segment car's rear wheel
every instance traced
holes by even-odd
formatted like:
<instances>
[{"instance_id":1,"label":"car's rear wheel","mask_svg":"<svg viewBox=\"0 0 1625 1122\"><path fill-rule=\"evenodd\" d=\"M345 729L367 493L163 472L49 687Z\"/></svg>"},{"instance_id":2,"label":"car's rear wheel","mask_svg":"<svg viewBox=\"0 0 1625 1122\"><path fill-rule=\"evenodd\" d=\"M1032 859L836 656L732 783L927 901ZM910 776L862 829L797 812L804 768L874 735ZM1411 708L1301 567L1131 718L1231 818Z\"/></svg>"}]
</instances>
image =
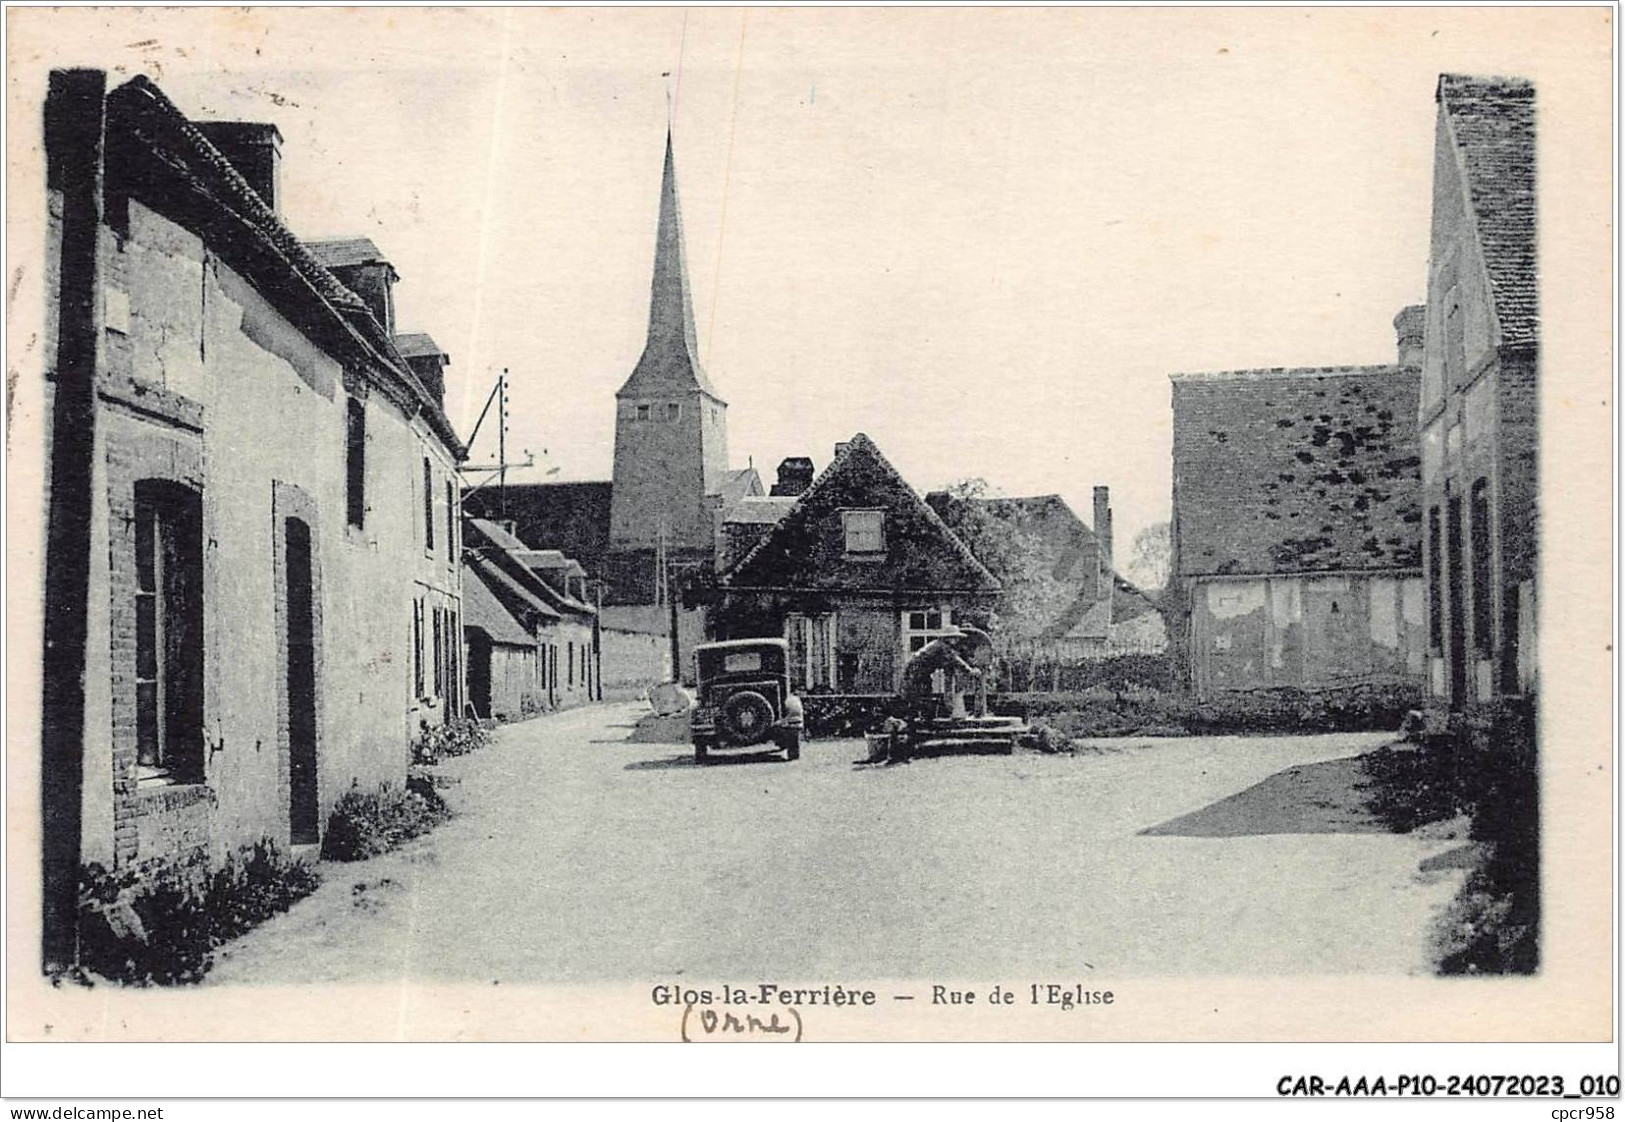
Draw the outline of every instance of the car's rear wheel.
<instances>
[{"instance_id":1,"label":"car's rear wheel","mask_svg":"<svg viewBox=\"0 0 1625 1122\"><path fill-rule=\"evenodd\" d=\"M718 715L718 723L730 742L742 746L758 743L766 739L770 727L774 720L773 706L761 693L751 690L742 690L731 695L723 704Z\"/></svg>"},{"instance_id":2,"label":"car's rear wheel","mask_svg":"<svg viewBox=\"0 0 1625 1122\"><path fill-rule=\"evenodd\" d=\"M799 760L801 746L801 730L793 729L781 733L778 744L784 751L786 762Z\"/></svg>"}]
</instances>

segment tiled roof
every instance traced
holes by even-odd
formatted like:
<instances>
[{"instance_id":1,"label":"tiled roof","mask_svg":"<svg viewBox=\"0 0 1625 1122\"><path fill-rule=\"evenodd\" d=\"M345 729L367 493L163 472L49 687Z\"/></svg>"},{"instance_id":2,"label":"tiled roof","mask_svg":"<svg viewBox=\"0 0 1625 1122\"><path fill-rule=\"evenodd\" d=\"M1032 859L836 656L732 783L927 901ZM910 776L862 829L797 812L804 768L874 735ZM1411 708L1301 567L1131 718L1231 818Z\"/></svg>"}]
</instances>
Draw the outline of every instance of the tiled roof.
<instances>
[{"instance_id":1,"label":"tiled roof","mask_svg":"<svg viewBox=\"0 0 1625 1122\"><path fill-rule=\"evenodd\" d=\"M396 348L403 357L414 358L446 355L444 351L428 333L405 333L395 335L393 341Z\"/></svg>"},{"instance_id":2,"label":"tiled roof","mask_svg":"<svg viewBox=\"0 0 1625 1122\"><path fill-rule=\"evenodd\" d=\"M470 518L465 520L465 555L483 560L499 574L501 580L524 589L529 596L537 598L555 611L584 615L592 615L595 608L550 585L525 563L523 556L527 551L521 542L495 523L484 519Z\"/></svg>"},{"instance_id":3,"label":"tiled roof","mask_svg":"<svg viewBox=\"0 0 1625 1122\"><path fill-rule=\"evenodd\" d=\"M722 575L721 584L738 588L782 588L813 591L952 591L994 594L1000 584L933 509L909 485L863 432L839 446L831 463L777 524ZM887 548L883 561L847 557L840 522L842 509L884 509Z\"/></svg>"},{"instance_id":4,"label":"tiled roof","mask_svg":"<svg viewBox=\"0 0 1625 1122\"><path fill-rule=\"evenodd\" d=\"M1045 634L1044 638L1109 638L1102 600L1097 599L1095 589L1091 588L1085 590ZM1111 623L1114 627L1158 610L1150 596L1114 572Z\"/></svg>"},{"instance_id":5,"label":"tiled roof","mask_svg":"<svg viewBox=\"0 0 1625 1122\"><path fill-rule=\"evenodd\" d=\"M726 525L751 525L766 526L779 523L798 500L793 496L750 496L740 500L728 509L723 519Z\"/></svg>"},{"instance_id":6,"label":"tiled roof","mask_svg":"<svg viewBox=\"0 0 1625 1122\"><path fill-rule=\"evenodd\" d=\"M108 192L144 198L168 193L165 203L177 207L233 268L240 270L285 315L324 346L345 357L362 359L369 371L388 372L386 377L375 377L403 400L419 404L438 438L460 459L467 452L438 402L425 390L361 299L342 284L315 253L299 240L196 124L189 119L146 76L138 76L111 91L107 98Z\"/></svg>"},{"instance_id":7,"label":"tiled roof","mask_svg":"<svg viewBox=\"0 0 1625 1122\"><path fill-rule=\"evenodd\" d=\"M602 578L609 549L612 484L608 482L558 482L485 486L474 493L464 493L464 512L471 517L513 520L519 538L529 548L556 549L580 561L590 574Z\"/></svg>"},{"instance_id":8,"label":"tiled roof","mask_svg":"<svg viewBox=\"0 0 1625 1122\"><path fill-rule=\"evenodd\" d=\"M570 558L555 550L518 550L514 555L535 573L558 573L567 579L587 576L583 567L575 559Z\"/></svg>"},{"instance_id":9,"label":"tiled roof","mask_svg":"<svg viewBox=\"0 0 1625 1122\"><path fill-rule=\"evenodd\" d=\"M1296 382L1307 376L1322 376L1326 375L1349 376L1367 375L1386 376L1399 368L1391 364L1373 365L1334 365L1310 367L1286 367L1252 368L1206 372L1173 373L1169 376L1174 383L1188 382L1244 381L1282 380Z\"/></svg>"},{"instance_id":10,"label":"tiled roof","mask_svg":"<svg viewBox=\"0 0 1625 1122\"><path fill-rule=\"evenodd\" d=\"M727 511L735 504L745 498L763 495L763 489L759 475L753 467L726 471L716 493L722 498L722 510Z\"/></svg>"},{"instance_id":11,"label":"tiled roof","mask_svg":"<svg viewBox=\"0 0 1625 1122\"><path fill-rule=\"evenodd\" d=\"M1222 376L1176 378L1173 383L1174 535L1178 576L1415 568L1420 564L1419 449L1417 410L1420 376L1416 368L1393 366L1270 371L1268 377Z\"/></svg>"},{"instance_id":12,"label":"tiled roof","mask_svg":"<svg viewBox=\"0 0 1625 1122\"><path fill-rule=\"evenodd\" d=\"M481 518L471 518L470 520L495 546L508 551L523 551L527 549L525 543L496 522Z\"/></svg>"},{"instance_id":13,"label":"tiled roof","mask_svg":"<svg viewBox=\"0 0 1625 1122\"><path fill-rule=\"evenodd\" d=\"M1534 85L1525 79L1442 74L1435 94L1444 111L1462 164L1480 248L1489 275L1495 311L1504 345L1537 343L1539 329L1536 215L1536 114Z\"/></svg>"},{"instance_id":14,"label":"tiled roof","mask_svg":"<svg viewBox=\"0 0 1625 1122\"><path fill-rule=\"evenodd\" d=\"M489 582L499 579L485 562L477 558L464 558L462 612L464 626L484 631L493 641L512 645L531 646L536 642L535 638L504 604ZM545 615L552 610L537 602L537 609ZM507 595L514 596L516 592L510 588ZM552 611L554 619L559 614Z\"/></svg>"},{"instance_id":15,"label":"tiled roof","mask_svg":"<svg viewBox=\"0 0 1625 1122\"><path fill-rule=\"evenodd\" d=\"M367 264L391 264L376 245L369 238L361 237L309 240L305 245L314 257L328 269Z\"/></svg>"}]
</instances>

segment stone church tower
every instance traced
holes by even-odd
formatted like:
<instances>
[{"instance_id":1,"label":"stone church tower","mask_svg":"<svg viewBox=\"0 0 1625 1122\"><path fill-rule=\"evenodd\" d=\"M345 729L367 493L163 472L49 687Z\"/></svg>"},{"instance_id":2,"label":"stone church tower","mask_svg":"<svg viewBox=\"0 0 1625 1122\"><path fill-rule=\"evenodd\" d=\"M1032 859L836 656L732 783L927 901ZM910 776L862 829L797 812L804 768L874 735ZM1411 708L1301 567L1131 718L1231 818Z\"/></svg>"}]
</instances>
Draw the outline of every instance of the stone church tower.
<instances>
[{"instance_id":1,"label":"stone church tower","mask_svg":"<svg viewBox=\"0 0 1625 1122\"><path fill-rule=\"evenodd\" d=\"M610 549L624 557L657 550L663 542L669 558L710 556L714 549L713 496L721 490L727 468L726 406L700 365L675 176L671 136L668 129L661 189L647 340L637 366L616 394L616 427L610 525Z\"/></svg>"}]
</instances>

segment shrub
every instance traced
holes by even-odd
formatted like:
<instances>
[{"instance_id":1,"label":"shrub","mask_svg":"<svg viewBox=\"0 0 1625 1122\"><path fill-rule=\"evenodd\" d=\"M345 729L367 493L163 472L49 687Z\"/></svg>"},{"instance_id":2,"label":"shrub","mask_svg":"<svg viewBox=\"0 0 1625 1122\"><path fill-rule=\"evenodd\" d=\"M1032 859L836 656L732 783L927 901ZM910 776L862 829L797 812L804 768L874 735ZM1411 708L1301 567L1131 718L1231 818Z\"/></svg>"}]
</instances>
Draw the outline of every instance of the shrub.
<instances>
[{"instance_id":1,"label":"shrub","mask_svg":"<svg viewBox=\"0 0 1625 1122\"><path fill-rule=\"evenodd\" d=\"M1071 737L1049 725L1040 723L1032 725L1024 739L1024 746L1033 750L1049 754L1073 754L1075 750Z\"/></svg>"},{"instance_id":2,"label":"shrub","mask_svg":"<svg viewBox=\"0 0 1625 1122\"><path fill-rule=\"evenodd\" d=\"M320 877L314 869L286 857L272 840L267 839L235 853L211 871L201 851L182 863L113 872L94 862L80 869L80 967L114 981L140 986L196 983L212 968L214 948L277 915L317 889Z\"/></svg>"},{"instance_id":3,"label":"shrub","mask_svg":"<svg viewBox=\"0 0 1625 1122\"><path fill-rule=\"evenodd\" d=\"M1461 805L1471 817L1470 836L1482 844L1483 860L1474 868L1440 923L1436 938L1440 973L1533 973L1539 966L1540 897L1538 764L1535 713L1532 701L1510 700L1487 706L1457 720L1442 738L1453 760L1454 784Z\"/></svg>"},{"instance_id":4,"label":"shrub","mask_svg":"<svg viewBox=\"0 0 1625 1122\"><path fill-rule=\"evenodd\" d=\"M223 942L246 932L287 909L316 890L320 883L319 874L311 865L287 860L273 841L265 839L228 860L211 877L208 897L213 939Z\"/></svg>"},{"instance_id":5,"label":"shrub","mask_svg":"<svg viewBox=\"0 0 1625 1122\"><path fill-rule=\"evenodd\" d=\"M451 817L451 811L427 777L410 776L405 790L384 783L374 792L354 787L340 799L331 813L323 841L322 855L324 859L339 861L357 861L377 856L429 831Z\"/></svg>"},{"instance_id":6,"label":"shrub","mask_svg":"<svg viewBox=\"0 0 1625 1122\"><path fill-rule=\"evenodd\" d=\"M419 764L435 764L448 757L464 755L488 746L490 738L488 729L474 718L455 718L440 725L425 726L413 746L413 762Z\"/></svg>"},{"instance_id":7,"label":"shrub","mask_svg":"<svg viewBox=\"0 0 1625 1122\"><path fill-rule=\"evenodd\" d=\"M1460 814L1468 815L1477 858L1456 898L1438 919L1433 936L1436 964L1440 973L1529 973L1538 966L1539 910L1538 784L1534 709L1528 701L1505 701L1453 716L1443 733L1419 736L1413 748L1379 750L1364 757L1366 805L1392 828L1403 831Z\"/></svg>"},{"instance_id":8,"label":"shrub","mask_svg":"<svg viewBox=\"0 0 1625 1122\"><path fill-rule=\"evenodd\" d=\"M1115 687L1099 684L1071 693L1002 695L993 699L994 712L1048 722L1072 737L1214 735L1323 732L1397 729L1421 700L1419 687L1410 683L1378 683L1320 691L1285 688L1224 693L1202 700L1136 684Z\"/></svg>"},{"instance_id":9,"label":"shrub","mask_svg":"<svg viewBox=\"0 0 1625 1122\"><path fill-rule=\"evenodd\" d=\"M879 730L896 700L890 697L803 695L804 733L808 739L854 737Z\"/></svg>"}]
</instances>

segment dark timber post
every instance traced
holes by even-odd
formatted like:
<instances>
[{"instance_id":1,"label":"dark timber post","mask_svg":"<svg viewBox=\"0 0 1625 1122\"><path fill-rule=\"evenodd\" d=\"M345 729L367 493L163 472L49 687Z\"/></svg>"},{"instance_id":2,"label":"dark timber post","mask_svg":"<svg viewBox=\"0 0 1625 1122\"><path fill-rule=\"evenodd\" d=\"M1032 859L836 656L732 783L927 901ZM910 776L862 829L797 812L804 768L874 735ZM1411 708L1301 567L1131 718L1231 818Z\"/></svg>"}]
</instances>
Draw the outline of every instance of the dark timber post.
<instances>
[{"instance_id":1,"label":"dark timber post","mask_svg":"<svg viewBox=\"0 0 1625 1122\"><path fill-rule=\"evenodd\" d=\"M42 838L42 959L47 972L70 966L77 958L77 886L81 844L87 614L89 595L96 379L99 336L98 238L101 221L106 76L99 70L52 71L45 107L44 128L48 189L61 193L62 211L59 245L59 289L46 297L58 301L58 329L52 420L45 561L41 784Z\"/></svg>"},{"instance_id":2,"label":"dark timber post","mask_svg":"<svg viewBox=\"0 0 1625 1122\"><path fill-rule=\"evenodd\" d=\"M679 617L677 599L668 589L669 629L670 636L669 640L672 682L682 684L682 671L679 632Z\"/></svg>"}]
</instances>

